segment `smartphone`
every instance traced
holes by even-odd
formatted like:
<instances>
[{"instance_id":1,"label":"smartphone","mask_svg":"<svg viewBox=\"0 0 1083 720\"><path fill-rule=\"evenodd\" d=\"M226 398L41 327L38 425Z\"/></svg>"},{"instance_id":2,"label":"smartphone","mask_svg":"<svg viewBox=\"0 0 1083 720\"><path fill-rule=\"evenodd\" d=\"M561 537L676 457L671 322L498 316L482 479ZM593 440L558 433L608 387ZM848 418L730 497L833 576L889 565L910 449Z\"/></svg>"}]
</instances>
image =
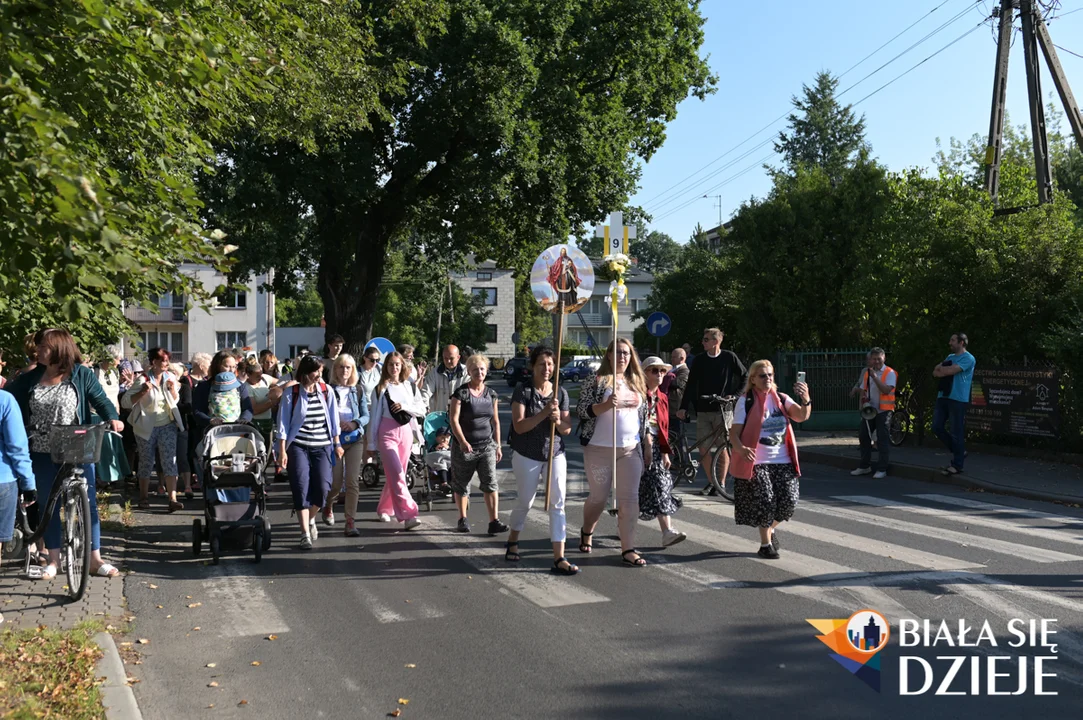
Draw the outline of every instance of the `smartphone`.
<instances>
[{"instance_id":1,"label":"smartphone","mask_svg":"<svg viewBox=\"0 0 1083 720\"><path fill-rule=\"evenodd\" d=\"M806 373L803 371L798 371L797 376L796 383L806 383Z\"/></svg>"}]
</instances>

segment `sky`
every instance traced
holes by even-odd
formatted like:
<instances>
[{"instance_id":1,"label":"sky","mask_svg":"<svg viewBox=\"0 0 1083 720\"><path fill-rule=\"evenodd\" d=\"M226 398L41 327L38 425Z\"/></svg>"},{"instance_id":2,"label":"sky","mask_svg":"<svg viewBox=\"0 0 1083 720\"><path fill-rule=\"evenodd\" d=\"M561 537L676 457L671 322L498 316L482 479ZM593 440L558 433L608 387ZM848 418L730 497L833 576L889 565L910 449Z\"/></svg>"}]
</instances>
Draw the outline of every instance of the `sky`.
<instances>
[{"instance_id":1,"label":"sky","mask_svg":"<svg viewBox=\"0 0 1083 720\"><path fill-rule=\"evenodd\" d=\"M790 100L823 69L840 76L840 101L855 104L855 112L866 116L866 138L875 157L893 171L916 166L931 169L939 137L946 148L949 139L988 133L996 45L994 21L987 21L996 0L917 0L908 4L883 0L838 0L826 6L795 0L766 0L756 3L733 0L704 0L700 10L707 19L702 53L718 77L717 92L703 101L688 98L678 108L677 118L668 125L665 145L642 167L640 190L629 203L643 207L654 219L647 225L685 243L698 222L708 229L719 225L721 195L721 219L726 222L746 199L766 196L771 184L761 165L777 161L770 143L756 149L786 127L783 117L792 109ZM1083 56L1083 0L1063 0L1048 25L1054 44ZM1017 18L1008 76L1007 105L1011 124L1029 123L1026 81ZM1058 54L1077 101L1083 99L1083 59L1058 48ZM861 79L949 21L953 22L867 79ZM957 39L955 43L868 99L863 98ZM1042 93L1060 104L1043 61ZM916 21L913 27L868 59L857 63Z\"/></svg>"}]
</instances>

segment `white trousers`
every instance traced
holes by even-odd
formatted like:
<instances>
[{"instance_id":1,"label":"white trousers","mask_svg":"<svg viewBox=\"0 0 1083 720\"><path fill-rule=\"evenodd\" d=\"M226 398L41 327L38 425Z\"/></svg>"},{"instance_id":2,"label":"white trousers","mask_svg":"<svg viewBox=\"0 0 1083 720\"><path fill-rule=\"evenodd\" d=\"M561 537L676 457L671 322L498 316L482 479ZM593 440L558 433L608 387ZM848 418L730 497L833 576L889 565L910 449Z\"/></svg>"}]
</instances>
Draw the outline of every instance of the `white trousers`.
<instances>
[{"instance_id":1,"label":"white trousers","mask_svg":"<svg viewBox=\"0 0 1083 720\"><path fill-rule=\"evenodd\" d=\"M510 520L511 529L520 533L525 525L527 515L534 502L540 486L543 495L547 460L534 460L512 452L512 465L517 487L518 498ZM566 458L564 453L554 456L553 463L553 480L550 501L550 533L552 542L564 542L566 538L566 520L565 507L566 485Z\"/></svg>"}]
</instances>

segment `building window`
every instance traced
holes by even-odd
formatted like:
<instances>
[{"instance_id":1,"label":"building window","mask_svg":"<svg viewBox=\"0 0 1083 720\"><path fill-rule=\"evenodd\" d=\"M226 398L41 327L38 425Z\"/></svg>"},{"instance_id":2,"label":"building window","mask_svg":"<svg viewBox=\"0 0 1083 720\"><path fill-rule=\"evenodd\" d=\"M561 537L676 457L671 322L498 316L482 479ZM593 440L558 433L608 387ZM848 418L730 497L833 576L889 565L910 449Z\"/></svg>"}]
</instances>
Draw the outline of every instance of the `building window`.
<instances>
[{"instance_id":1,"label":"building window","mask_svg":"<svg viewBox=\"0 0 1083 720\"><path fill-rule=\"evenodd\" d=\"M480 300L480 304L484 306L497 306L497 288L478 288L476 287L471 289L473 297Z\"/></svg>"},{"instance_id":2,"label":"building window","mask_svg":"<svg viewBox=\"0 0 1083 720\"><path fill-rule=\"evenodd\" d=\"M243 291L228 290L218 297L218 308L243 309L247 307L247 293Z\"/></svg>"},{"instance_id":3,"label":"building window","mask_svg":"<svg viewBox=\"0 0 1083 720\"><path fill-rule=\"evenodd\" d=\"M172 293L166 293L159 296L158 301L158 306L163 309L184 308L184 294L173 295Z\"/></svg>"},{"instance_id":4,"label":"building window","mask_svg":"<svg viewBox=\"0 0 1083 720\"><path fill-rule=\"evenodd\" d=\"M183 356L184 350L184 334L177 332L170 333L150 331L139 333L138 342L140 349L145 352L152 348L159 347L169 351L174 358L179 361Z\"/></svg>"},{"instance_id":5,"label":"building window","mask_svg":"<svg viewBox=\"0 0 1083 720\"><path fill-rule=\"evenodd\" d=\"M476 279L480 281L492 281L492 272L484 271L478 271Z\"/></svg>"},{"instance_id":6,"label":"building window","mask_svg":"<svg viewBox=\"0 0 1083 720\"><path fill-rule=\"evenodd\" d=\"M300 355L302 351L309 351L310 347L307 344L303 345L289 345L289 358L296 358Z\"/></svg>"},{"instance_id":7,"label":"building window","mask_svg":"<svg viewBox=\"0 0 1083 720\"><path fill-rule=\"evenodd\" d=\"M229 331L225 332L216 332L216 349L219 351L237 348L244 348L247 344L246 331Z\"/></svg>"},{"instance_id":8,"label":"building window","mask_svg":"<svg viewBox=\"0 0 1083 720\"><path fill-rule=\"evenodd\" d=\"M498 326L495 324L487 324L487 333L486 342L494 344L498 342Z\"/></svg>"},{"instance_id":9,"label":"building window","mask_svg":"<svg viewBox=\"0 0 1083 720\"><path fill-rule=\"evenodd\" d=\"M633 299L632 302L633 312L637 313L647 309L647 299Z\"/></svg>"},{"instance_id":10,"label":"building window","mask_svg":"<svg viewBox=\"0 0 1083 720\"><path fill-rule=\"evenodd\" d=\"M602 314L606 308L606 301L604 298L592 297L583 309L587 314Z\"/></svg>"}]
</instances>

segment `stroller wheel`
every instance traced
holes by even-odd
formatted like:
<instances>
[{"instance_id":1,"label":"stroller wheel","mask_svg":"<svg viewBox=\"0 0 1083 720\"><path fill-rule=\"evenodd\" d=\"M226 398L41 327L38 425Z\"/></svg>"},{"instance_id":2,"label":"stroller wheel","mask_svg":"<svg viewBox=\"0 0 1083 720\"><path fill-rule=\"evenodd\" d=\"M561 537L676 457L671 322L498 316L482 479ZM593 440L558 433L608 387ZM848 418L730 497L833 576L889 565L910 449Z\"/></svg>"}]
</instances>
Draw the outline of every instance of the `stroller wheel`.
<instances>
[{"instance_id":1,"label":"stroller wheel","mask_svg":"<svg viewBox=\"0 0 1083 720\"><path fill-rule=\"evenodd\" d=\"M193 556L200 556L203 534L201 519L197 518L193 520L192 545Z\"/></svg>"},{"instance_id":2,"label":"stroller wheel","mask_svg":"<svg viewBox=\"0 0 1083 720\"><path fill-rule=\"evenodd\" d=\"M264 547L264 529L261 527L257 527L253 533L252 538L252 544L254 555L254 563L260 563L262 559L262 555Z\"/></svg>"},{"instance_id":3,"label":"stroller wheel","mask_svg":"<svg viewBox=\"0 0 1083 720\"><path fill-rule=\"evenodd\" d=\"M367 464L363 466L361 473L361 479L364 485L368 488L375 488L379 483L379 474L377 468L374 464Z\"/></svg>"},{"instance_id":4,"label":"stroller wheel","mask_svg":"<svg viewBox=\"0 0 1083 720\"><path fill-rule=\"evenodd\" d=\"M263 529L261 534L262 542L262 550L265 552L270 549L272 540L271 527L270 521L264 516L263 519Z\"/></svg>"},{"instance_id":5,"label":"stroller wheel","mask_svg":"<svg viewBox=\"0 0 1083 720\"><path fill-rule=\"evenodd\" d=\"M220 541L218 536L215 535L210 538L210 547L212 555L212 561L215 565L219 564L220 556Z\"/></svg>"}]
</instances>

